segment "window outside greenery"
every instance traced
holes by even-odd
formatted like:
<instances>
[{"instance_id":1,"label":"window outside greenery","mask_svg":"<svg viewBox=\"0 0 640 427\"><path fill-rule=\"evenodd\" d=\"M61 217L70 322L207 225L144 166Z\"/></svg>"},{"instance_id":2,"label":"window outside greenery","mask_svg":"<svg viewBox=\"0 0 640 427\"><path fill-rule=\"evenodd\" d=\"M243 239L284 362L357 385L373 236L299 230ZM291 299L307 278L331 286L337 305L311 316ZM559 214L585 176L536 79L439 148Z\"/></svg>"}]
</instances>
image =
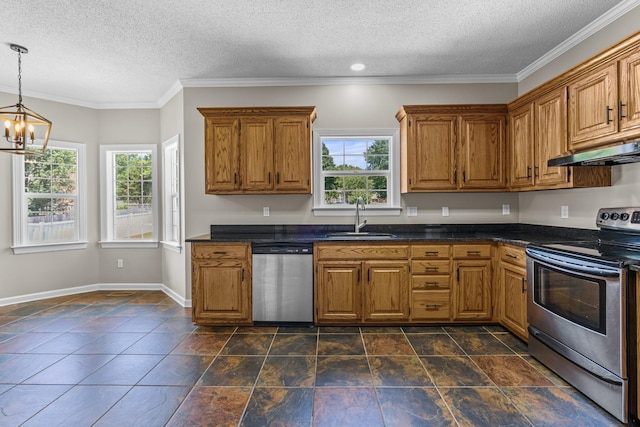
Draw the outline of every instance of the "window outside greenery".
<instances>
[{"instance_id":1,"label":"window outside greenery","mask_svg":"<svg viewBox=\"0 0 640 427\"><path fill-rule=\"evenodd\" d=\"M133 152L121 153L113 152L114 204L113 228L115 240L140 239L147 240L153 238L152 177L152 152Z\"/></svg>"},{"instance_id":2,"label":"window outside greenery","mask_svg":"<svg viewBox=\"0 0 640 427\"><path fill-rule=\"evenodd\" d=\"M78 166L78 150L68 148L57 148L50 145L43 154L36 156L24 156L24 194L27 206L27 229L24 244L33 244L57 242L69 242L78 240L77 212L78 194L77 170ZM35 151L42 150L36 146Z\"/></svg>"},{"instance_id":3,"label":"window outside greenery","mask_svg":"<svg viewBox=\"0 0 640 427\"><path fill-rule=\"evenodd\" d=\"M367 205L378 206L388 206L387 192L390 179L389 154L390 138L366 138L360 137L340 138L322 137L322 154L323 204L333 206L354 204L358 197L362 197Z\"/></svg>"}]
</instances>

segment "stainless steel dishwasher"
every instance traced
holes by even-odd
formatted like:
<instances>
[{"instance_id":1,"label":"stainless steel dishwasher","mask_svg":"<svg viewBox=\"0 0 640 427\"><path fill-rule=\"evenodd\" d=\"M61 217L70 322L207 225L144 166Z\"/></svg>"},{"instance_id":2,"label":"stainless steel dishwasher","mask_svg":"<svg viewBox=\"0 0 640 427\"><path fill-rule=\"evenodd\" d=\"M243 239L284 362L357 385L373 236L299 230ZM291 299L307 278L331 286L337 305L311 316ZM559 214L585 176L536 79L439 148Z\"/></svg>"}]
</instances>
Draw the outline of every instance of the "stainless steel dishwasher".
<instances>
[{"instance_id":1,"label":"stainless steel dishwasher","mask_svg":"<svg viewBox=\"0 0 640 427\"><path fill-rule=\"evenodd\" d=\"M313 323L313 243L253 243L252 248L252 313L254 322L290 323Z\"/></svg>"}]
</instances>

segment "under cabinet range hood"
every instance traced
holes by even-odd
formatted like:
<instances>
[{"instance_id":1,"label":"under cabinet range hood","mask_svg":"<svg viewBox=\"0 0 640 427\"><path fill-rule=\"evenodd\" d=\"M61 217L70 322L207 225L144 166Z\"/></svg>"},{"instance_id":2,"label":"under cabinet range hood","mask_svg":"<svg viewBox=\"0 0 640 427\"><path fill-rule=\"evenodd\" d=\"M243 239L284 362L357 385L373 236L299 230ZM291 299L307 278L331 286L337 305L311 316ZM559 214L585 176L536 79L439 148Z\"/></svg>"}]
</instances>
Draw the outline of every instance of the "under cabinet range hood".
<instances>
[{"instance_id":1,"label":"under cabinet range hood","mask_svg":"<svg viewBox=\"0 0 640 427\"><path fill-rule=\"evenodd\" d=\"M596 149L555 158L548 160L548 166L604 166L640 162L640 142L631 142L620 145Z\"/></svg>"}]
</instances>

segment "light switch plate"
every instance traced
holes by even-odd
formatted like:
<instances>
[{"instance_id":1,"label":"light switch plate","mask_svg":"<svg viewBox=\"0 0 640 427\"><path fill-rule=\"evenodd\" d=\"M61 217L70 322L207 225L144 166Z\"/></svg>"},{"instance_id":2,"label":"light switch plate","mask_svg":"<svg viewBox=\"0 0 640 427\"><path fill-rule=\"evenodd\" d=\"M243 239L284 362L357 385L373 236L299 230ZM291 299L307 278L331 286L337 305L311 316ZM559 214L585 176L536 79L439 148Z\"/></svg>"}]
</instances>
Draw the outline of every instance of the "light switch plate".
<instances>
[{"instance_id":1,"label":"light switch plate","mask_svg":"<svg viewBox=\"0 0 640 427\"><path fill-rule=\"evenodd\" d=\"M569 216L569 211L568 206L561 206L561 218L568 218Z\"/></svg>"},{"instance_id":2,"label":"light switch plate","mask_svg":"<svg viewBox=\"0 0 640 427\"><path fill-rule=\"evenodd\" d=\"M270 216L270 208L268 207L263 207L263 216L267 217Z\"/></svg>"},{"instance_id":3,"label":"light switch plate","mask_svg":"<svg viewBox=\"0 0 640 427\"><path fill-rule=\"evenodd\" d=\"M418 208L415 206L408 206L407 209L407 216L412 217L413 217L417 216L418 212Z\"/></svg>"},{"instance_id":4,"label":"light switch plate","mask_svg":"<svg viewBox=\"0 0 640 427\"><path fill-rule=\"evenodd\" d=\"M508 204L503 204L502 207L502 214L505 215L510 215L510 205Z\"/></svg>"},{"instance_id":5,"label":"light switch plate","mask_svg":"<svg viewBox=\"0 0 640 427\"><path fill-rule=\"evenodd\" d=\"M444 217L448 217L449 215L449 208L447 207L442 207L442 216Z\"/></svg>"}]
</instances>

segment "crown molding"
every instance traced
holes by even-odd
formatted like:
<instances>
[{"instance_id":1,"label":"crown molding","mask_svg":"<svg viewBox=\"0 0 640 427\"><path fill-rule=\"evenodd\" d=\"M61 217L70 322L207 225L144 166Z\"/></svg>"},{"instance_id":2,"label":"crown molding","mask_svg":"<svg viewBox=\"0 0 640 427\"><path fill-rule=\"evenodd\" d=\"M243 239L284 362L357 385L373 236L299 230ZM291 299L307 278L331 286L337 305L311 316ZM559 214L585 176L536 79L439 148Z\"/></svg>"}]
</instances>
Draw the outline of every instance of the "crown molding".
<instances>
[{"instance_id":1,"label":"crown molding","mask_svg":"<svg viewBox=\"0 0 640 427\"><path fill-rule=\"evenodd\" d=\"M516 74L517 81L520 82L537 71L545 66L605 27L640 5L640 0L624 0L594 21L545 54Z\"/></svg>"}]
</instances>

